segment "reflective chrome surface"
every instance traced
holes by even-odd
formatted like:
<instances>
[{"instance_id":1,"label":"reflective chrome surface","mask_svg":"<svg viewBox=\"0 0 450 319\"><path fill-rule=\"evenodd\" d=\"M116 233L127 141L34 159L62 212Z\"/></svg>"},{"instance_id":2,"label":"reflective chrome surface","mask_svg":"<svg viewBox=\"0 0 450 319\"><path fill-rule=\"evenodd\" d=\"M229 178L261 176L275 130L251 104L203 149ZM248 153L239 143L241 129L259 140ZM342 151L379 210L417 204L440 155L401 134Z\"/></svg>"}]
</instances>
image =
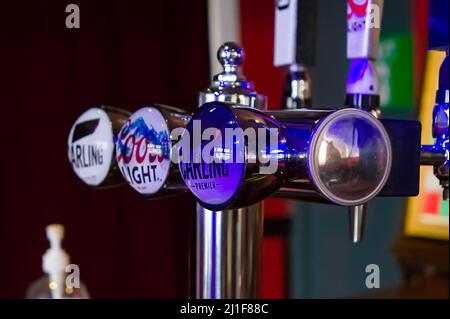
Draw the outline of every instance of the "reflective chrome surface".
<instances>
[{"instance_id":1,"label":"reflective chrome surface","mask_svg":"<svg viewBox=\"0 0 450 319\"><path fill-rule=\"evenodd\" d=\"M260 141L270 138L274 141L273 152L279 152L275 145L278 141L275 134L271 136L271 129L277 130L282 134L283 130L279 128L279 124L274 119L262 112L248 107L233 106L220 102L211 102L203 105L194 115L188 124L183 138L190 139L182 142L187 142L190 148L190 160L182 160L179 164L186 185L202 206L210 210L236 209L252 205L268 196L280 187L283 181L283 170L278 168L278 153L269 153L269 139L263 147L249 147L250 140L257 142L251 145L261 146ZM229 155L226 160L223 156L214 159L214 166L224 173L219 174L205 162L203 155L200 164L192 164L195 154L203 154L210 144L210 140L205 140L199 145L194 145L194 123L202 122L202 129L214 128L214 133L210 136L214 140L215 150L221 150L226 149ZM244 135L236 135L229 146L225 141L226 131L230 129L258 132L258 136L254 135L254 139L246 139ZM197 165L199 173L195 174L194 165ZM270 173L265 174L263 170L271 168ZM267 159L263 164L262 158Z\"/></svg>"},{"instance_id":2,"label":"reflective chrome surface","mask_svg":"<svg viewBox=\"0 0 450 319\"><path fill-rule=\"evenodd\" d=\"M359 205L368 201L377 195L385 184L389 176L392 158L392 152L389 138L383 126L378 120L368 113L350 109L344 109L335 112L328 116L320 125L313 136L309 153L309 161L308 165L312 181L321 193L334 203L346 206Z\"/></svg>"},{"instance_id":3,"label":"reflective chrome surface","mask_svg":"<svg viewBox=\"0 0 450 319\"><path fill-rule=\"evenodd\" d=\"M204 299L233 298L257 298L259 293L261 261L260 261L263 230L263 203L259 202L252 206L238 209L219 211L211 211L197 204L196 269L196 297ZM219 49L217 55L219 61L223 67L223 72L216 75L208 88L199 93L198 101L200 106L207 102L217 101L234 104L244 105L260 109L266 109L267 100L265 96L258 94L253 87L253 83L247 80L239 71L239 67L243 62L245 55L244 50L236 43L229 42L222 45Z\"/></svg>"},{"instance_id":4,"label":"reflective chrome surface","mask_svg":"<svg viewBox=\"0 0 450 319\"><path fill-rule=\"evenodd\" d=\"M440 69L439 80L439 87L436 94L436 104L433 110L432 129L433 138L435 139L434 145L423 145L421 148L421 165L434 165L434 173L443 188L443 196L444 200L448 200L449 192L448 190L449 186L449 56L448 51Z\"/></svg>"},{"instance_id":5,"label":"reflective chrome surface","mask_svg":"<svg viewBox=\"0 0 450 319\"><path fill-rule=\"evenodd\" d=\"M439 180L441 185L443 188L443 196L445 200L448 200L449 177L449 52L447 47L446 57L441 65L439 79L439 88L436 95L436 105L433 111L433 136L435 139L435 145L440 151L444 153L446 159L443 165L436 164L434 168L434 173Z\"/></svg>"},{"instance_id":6,"label":"reflective chrome surface","mask_svg":"<svg viewBox=\"0 0 450 319\"><path fill-rule=\"evenodd\" d=\"M366 111L354 109L343 109L333 112L329 111L301 110L262 112L247 107L231 106L217 101L205 105L193 115L192 120L200 120L205 123L212 121L224 131L228 125L244 130L251 129L258 132L255 145L261 145L261 141L267 140L274 129L278 131L276 145L259 148L257 154L252 153L244 136L237 136L234 145L245 145L247 151L245 158L245 171L240 170L241 175L231 177L240 181L237 186L233 183L232 196L213 204L208 203L210 188L196 192L196 184L189 184L190 180L197 180L193 177L184 176L193 194L207 207L211 209L237 208L251 205L271 195L282 187L287 188L295 187L299 190L296 198L332 203L345 206L356 206L364 203L374 197L381 191L388 179L392 162L392 149L389 136L381 122ZM265 174L261 168L268 168L267 161L262 163L261 158L270 159L269 165L276 169L269 174ZM227 171L239 171L232 166L241 167L242 163L227 163ZM228 113L234 117L233 122L227 117L214 117L215 112L219 114ZM236 148L229 151L233 153L240 150ZM225 181L220 180L220 185L224 185ZM227 176L220 178L225 179L232 178Z\"/></svg>"},{"instance_id":7,"label":"reflective chrome surface","mask_svg":"<svg viewBox=\"0 0 450 319\"><path fill-rule=\"evenodd\" d=\"M310 75L308 69L304 66L298 64L294 64L290 66L285 79L282 106L285 109L290 109L311 108L311 100L312 96Z\"/></svg>"},{"instance_id":8,"label":"reflective chrome surface","mask_svg":"<svg viewBox=\"0 0 450 319\"><path fill-rule=\"evenodd\" d=\"M113 132L114 136L117 136L122 126L126 120L131 114L130 112L119 108L108 106L101 106L107 113L111 121L111 125ZM115 154L113 154L114 164L112 164L110 172L107 178L101 187L113 187L124 184L125 182L122 177L117 164L115 160Z\"/></svg>"},{"instance_id":9,"label":"reflective chrome surface","mask_svg":"<svg viewBox=\"0 0 450 319\"><path fill-rule=\"evenodd\" d=\"M218 49L217 57L223 68L223 72L215 75L213 81L209 87L199 93L199 107L207 102L218 101L235 104L239 104L260 109L265 109L267 102L266 97L257 93L252 82L247 80L239 71L239 67L243 62L245 58L245 53L242 47L235 43L231 42L226 42Z\"/></svg>"},{"instance_id":10,"label":"reflective chrome surface","mask_svg":"<svg viewBox=\"0 0 450 319\"><path fill-rule=\"evenodd\" d=\"M196 266L196 297L200 299L257 298L259 294L263 227L263 219L262 204L261 202L247 208L214 212L200 207L197 211L197 230L196 249L197 253Z\"/></svg>"},{"instance_id":11,"label":"reflective chrome surface","mask_svg":"<svg viewBox=\"0 0 450 319\"><path fill-rule=\"evenodd\" d=\"M365 218L367 210L367 203L361 205L349 207L349 219L350 233L351 239L353 243L359 243L362 239L363 238L364 226Z\"/></svg>"}]
</instances>

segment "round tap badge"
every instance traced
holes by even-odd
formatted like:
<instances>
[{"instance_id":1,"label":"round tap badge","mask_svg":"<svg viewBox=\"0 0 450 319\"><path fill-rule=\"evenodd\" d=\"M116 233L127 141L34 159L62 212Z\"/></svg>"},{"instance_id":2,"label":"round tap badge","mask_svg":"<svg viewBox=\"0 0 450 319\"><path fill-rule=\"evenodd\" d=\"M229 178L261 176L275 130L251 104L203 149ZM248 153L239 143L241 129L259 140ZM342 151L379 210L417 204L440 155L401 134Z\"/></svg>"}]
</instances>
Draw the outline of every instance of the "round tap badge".
<instances>
[{"instance_id":1,"label":"round tap badge","mask_svg":"<svg viewBox=\"0 0 450 319\"><path fill-rule=\"evenodd\" d=\"M116 140L116 150L117 162L123 176L127 181L135 190L144 195L151 195L156 193L164 184L168 175L170 167L170 154L171 150L170 139L170 133L165 119L159 110L153 107L144 107L133 114L122 127Z\"/></svg>"},{"instance_id":2,"label":"round tap badge","mask_svg":"<svg viewBox=\"0 0 450 319\"><path fill-rule=\"evenodd\" d=\"M308 168L312 181L320 192L327 198L337 204L345 206L355 206L365 203L377 195L385 185L389 177L392 161L392 149L389 136L381 122L369 113L365 111L348 108L334 112L323 119L315 131L311 141L308 160Z\"/></svg>"},{"instance_id":3,"label":"round tap badge","mask_svg":"<svg viewBox=\"0 0 450 319\"><path fill-rule=\"evenodd\" d=\"M245 140L236 136L227 141L227 136L232 136L236 129L240 129L239 124L230 110L218 102L203 106L194 116L188 124L182 138L182 143L188 143L184 147L188 149L188 154L182 155L179 164L183 179L190 190L205 207L212 209L216 206L228 204L236 197L242 183L245 172L245 162L238 159L245 159L245 148L237 146L244 146ZM202 136L210 137L204 140Z\"/></svg>"},{"instance_id":4,"label":"round tap badge","mask_svg":"<svg viewBox=\"0 0 450 319\"><path fill-rule=\"evenodd\" d=\"M72 127L68 139L68 153L69 159L75 172L87 185L94 186L100 185L108 175L111 165L114 149L113 134L110 120L106 112L100 108L91 108L81 115Z\"/></svg>"}]
</instances>

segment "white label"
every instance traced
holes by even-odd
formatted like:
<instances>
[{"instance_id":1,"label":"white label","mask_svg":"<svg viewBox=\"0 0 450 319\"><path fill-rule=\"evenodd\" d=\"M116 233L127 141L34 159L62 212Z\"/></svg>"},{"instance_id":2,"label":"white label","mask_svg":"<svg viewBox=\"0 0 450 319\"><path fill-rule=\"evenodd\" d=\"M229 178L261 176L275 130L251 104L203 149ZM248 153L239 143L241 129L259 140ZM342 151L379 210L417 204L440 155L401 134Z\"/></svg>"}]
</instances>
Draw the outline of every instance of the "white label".
<instances>
[{"instance_id":1,"label":"white label","mask_svg":"<svg viewBox=\"0 0 450 319\"><path fill-rule=\"evenodd\" d=\"M276 0L275 16L275 39L274 66L281 66L290 65L296 63L296 53L297 31L297 11L298 5L297 0Z\"/></svg>"},{"instance_id":2,"label":"white label","mask_svg":"<svg viewBox=\"0 0 450 319\"><path fill-rule=\"evenodd\" d=\"M347 56L349 59L360 58L365 58L376 59L380 33L381 21L381 17L384 1L382 0L347 0Z\"/></svg>"},{"instance_id":3,"label":"white label","mask_svg":"<svg viewBox=\"0 0 450 319\"><path fill-rule=\"evenodd\" d=\"M97 186L101 184L107 176L110 169L114 149L113 134L110 120L106 112L99 108L91 108L80 116L72 127L68 140L68 153L69 159L76 174L87 184L91 186Z\"/></svg>"},{"instance_id":4,"label":"white label","mask_svg":"<svg viewBox=\"0 0 450 319\"><path fill-rule=\"evenodd\" d=\"M144 107L133 114L123 126L116 141L116 156L119 167L123 176L127 181L135 190L144 195L151 195L157 193L164 184L168 175L170 167L170 154L171 150L170 137L170 133L165 119L157 108L149 107Z\"/></svg>"}]
</instances>

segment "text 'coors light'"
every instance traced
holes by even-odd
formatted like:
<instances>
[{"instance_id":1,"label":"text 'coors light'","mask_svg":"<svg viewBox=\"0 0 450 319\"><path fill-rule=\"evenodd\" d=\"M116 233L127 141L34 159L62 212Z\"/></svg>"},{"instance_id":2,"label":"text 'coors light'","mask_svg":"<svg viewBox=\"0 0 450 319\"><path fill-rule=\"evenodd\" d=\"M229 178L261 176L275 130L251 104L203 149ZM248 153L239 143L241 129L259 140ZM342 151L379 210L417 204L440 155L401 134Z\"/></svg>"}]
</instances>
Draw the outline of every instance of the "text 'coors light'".
<instances>
[{"instance_id":1,"label":"text 'coors light'","mask_svg":"<svg viewBox=\"0 0 450 319\"><path fill-rule=\"evenodd\" d=\"M154 197L164 195L171 194L180 190L184 190L185 186L178 171L178 165L174 165L171 160L173 148L172 134L179 131L181 136L182 131L190 117L185 111L173 107L162 105L151 105L140 109L130 116L122 127L118 135L116 142L116 157L121 173L130 186L142 195Z\"/></svg>"}]
</instances>

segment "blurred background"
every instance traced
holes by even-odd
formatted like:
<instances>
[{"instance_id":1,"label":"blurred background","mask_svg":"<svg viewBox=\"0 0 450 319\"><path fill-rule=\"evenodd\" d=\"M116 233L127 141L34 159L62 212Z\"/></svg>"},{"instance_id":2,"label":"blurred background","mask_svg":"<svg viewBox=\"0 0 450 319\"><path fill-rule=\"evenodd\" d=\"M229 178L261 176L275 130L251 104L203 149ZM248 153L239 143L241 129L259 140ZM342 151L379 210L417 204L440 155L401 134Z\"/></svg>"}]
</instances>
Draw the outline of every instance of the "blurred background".
<instances>
[{"instance_id":1,"label":"blurred background","mask_svg":"<svg viewBox=\"0 0 450 319\"><path fill-rule=\"evenodd\" d=\"M93 298L184 298L192 296L190 246L194 224L194 199L188 194L153 201L143 199L128 186L100 191L86 188L74 174L67 157L67 139L71 125L80 114L90 106L105 104L133 111L148 103L163 103L191 111L196 104L196 93L209 85L214 68L210 53L218 49L208 36L216 22L211 14L211 3L220 0L188 1L177 0L153 1L97 0L57 1L3 2L0 12L0 104L4 115L0 129L5 143L0 160L0 298L23 298L27 286L42 274L41 258L48 246L44 226L54 222L66 225L66 234L63 245L81 271L81 279L86 283ZM346 208L269 198L265 203L265 233L263 257L262 296L267 298L448 297L448 202L440 201L438 184L424 169L420 197L414 199L394 198L375 199L370 205L364 242L356 246L350 242ZM379 65L382 94L382 109L384 117L424 119L424 139L430 139L431 105L423 97L426 90L435 91L440 54L427 54L428 0L385 0ZM258 92L268 95L270 109L279 109L286 70L273 67L274 0L230 0L236 8L237 22L230 18L246 52L243 70L248 79L253 81ZM319 0L319 8L316 63L312 70L314 108L333 108L344 104L346 71L346 0ZM366 267L369 263L380 266L381 290L368 290L365 285ZM81 29L67 29L65 8L70 2L80 6Z\"/></svg>"}]
</instances>

